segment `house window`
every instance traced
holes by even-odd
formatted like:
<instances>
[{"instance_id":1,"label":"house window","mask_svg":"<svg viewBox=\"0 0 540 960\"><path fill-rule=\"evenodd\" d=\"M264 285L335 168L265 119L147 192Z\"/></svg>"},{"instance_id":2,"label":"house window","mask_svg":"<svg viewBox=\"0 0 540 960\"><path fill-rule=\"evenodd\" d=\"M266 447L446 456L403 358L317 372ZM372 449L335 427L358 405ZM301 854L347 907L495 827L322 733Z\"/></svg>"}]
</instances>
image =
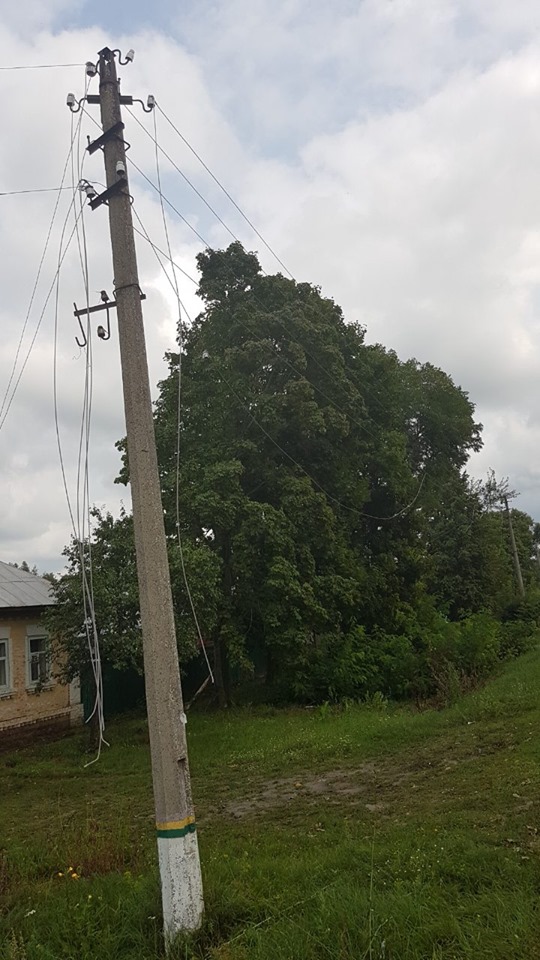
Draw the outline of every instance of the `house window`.
<instances>
[{"instance_id":1,"label":"house window","mask_svg":"<svg viewBox=\"0 0 540 960\"><path fill-rule=\"evenodd\" d=\"M50 651L49 642L47 636L43 634L39 636L28 636L28 680L29 686L35 687L44 685L50 682L50 675L51 671L50 664Z\"/></svg>"},{"instance_id":2,"label":"house window","mask_svg":"<svg viewBox=\"0 0 540 960\"><path fill-rule=\"evenodd\" d=\"M11 687L9 653L9 643L7 639L0 639L0 695L9 692Z\"/></svg>"}]
</instances>

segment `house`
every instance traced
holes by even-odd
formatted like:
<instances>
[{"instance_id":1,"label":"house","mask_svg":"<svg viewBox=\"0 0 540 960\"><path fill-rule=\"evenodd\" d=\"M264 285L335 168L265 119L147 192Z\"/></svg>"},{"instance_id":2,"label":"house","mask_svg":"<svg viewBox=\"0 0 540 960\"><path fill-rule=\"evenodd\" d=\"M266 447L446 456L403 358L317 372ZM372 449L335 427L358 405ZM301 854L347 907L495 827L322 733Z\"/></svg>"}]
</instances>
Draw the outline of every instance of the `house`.
<instances>
[{"instance_id":1,"label":"house","mask_svg":"<svg viewBox=\"0 0 540 960\"><path fill-rule=\"evenodd\" d=\"M48 636L42 622L43 612L54 602L49 581L0 561L0 745L8 740L19 739L37 732L56 731L67 728L82 720L82 707L78 681L65 686L56 679Z\"/></svg>"}]
</instances>

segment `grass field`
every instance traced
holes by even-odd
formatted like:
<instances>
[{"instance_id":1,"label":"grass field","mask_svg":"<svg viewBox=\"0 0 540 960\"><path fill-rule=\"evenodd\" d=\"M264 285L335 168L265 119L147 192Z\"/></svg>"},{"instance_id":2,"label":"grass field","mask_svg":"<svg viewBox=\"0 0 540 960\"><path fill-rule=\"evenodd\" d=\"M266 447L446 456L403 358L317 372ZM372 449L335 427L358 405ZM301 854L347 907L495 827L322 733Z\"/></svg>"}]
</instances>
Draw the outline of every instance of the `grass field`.
<instances>
[{"instance_id":1,"label":"grass field","mask_svg":"<svg viewBox=\"0 0 540 960\"><path fill-rule=\"evenodd\" d=\"M244 709L224 714L191 714L188 727L207 909L205 926L194 939L174 945L173 958L227 960L458 960L508 960L540 957L540 769L539 765L540 653L534 652L511 664L493 682L443 711L418 711L379 704L338 709L292 710ZM109 727L110 747L98 763L83 769L82 736L1 755L0 880L0 956L12 960L141 960L163 956L147 736L145 718L130 718Z\"/></svg>"}]
</instances>

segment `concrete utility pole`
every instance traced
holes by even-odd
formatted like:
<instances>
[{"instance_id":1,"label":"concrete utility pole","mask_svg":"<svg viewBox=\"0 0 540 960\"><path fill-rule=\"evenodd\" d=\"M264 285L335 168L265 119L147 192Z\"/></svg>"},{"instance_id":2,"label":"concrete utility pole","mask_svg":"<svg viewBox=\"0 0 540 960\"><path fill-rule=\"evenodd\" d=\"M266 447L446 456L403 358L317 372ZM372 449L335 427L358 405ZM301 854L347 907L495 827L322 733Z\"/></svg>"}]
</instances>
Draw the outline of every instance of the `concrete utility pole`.
<instances>
[{"instance_id":1,"label":"concrete utility pole","mask_svg":"<svg viewBox=\"0 0 540 960\"><path fill-rule=\"evenodd\" d=\"M204 906L198 845L189 773L184 713L155 439L141 302L127 173L125 147L122 135L121 102L131 103L132 97L120 97L114 52L105 47L99 54L99 97L87 97L88 103L100 101L103 135L88 146L91 153L102 146L104 154L107 191L91 200L92 209L104 202L108 203L125 411L128 457L131 485L144 657L145 679L165 935L169 943L179 931L194 930L200 926Z\"/></svg>"},{"instance_id":2,"label":"concrete utility pole","mask_svg":"<svg viewBox=\"0 0 540 960\"><path fill-rule=\"evenodd\" d=\"M509 526L509 530L514 568L519 593L522 598L525 596L525 592L521 569L513 528L512 520L507 497L504 497L505 508Z\"/></svg>"}]
</instances>

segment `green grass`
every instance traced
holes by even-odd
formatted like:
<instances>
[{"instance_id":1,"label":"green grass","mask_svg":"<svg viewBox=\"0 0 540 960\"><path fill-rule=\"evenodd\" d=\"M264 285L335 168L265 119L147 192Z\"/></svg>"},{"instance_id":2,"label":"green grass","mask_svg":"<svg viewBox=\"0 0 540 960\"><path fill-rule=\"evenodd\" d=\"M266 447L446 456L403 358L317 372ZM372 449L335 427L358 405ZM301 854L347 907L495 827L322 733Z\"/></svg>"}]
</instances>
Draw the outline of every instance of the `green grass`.
<instances>
[{"instance_id":1,"label":"green grass","mask_svg":"<svg viewBox=\"0 0 540 960\"><path fill-rule=\"evenodd\" d=\"M507 666L495 680L447 710L422 712L390 706L308 710L241 709L224 714L190 714L188 732L207 908L204 927L196 937L176 944L171 956L184 960L343 960L507 960L540 957L540 778L538 729L540 717L540 653L534 652ZM15 960L141 960L163 956L147 733L144 718L130 718L109 726L110 747L98 763L84 769L83 735L0 755L0 957Z\"/></svg>"}]
</instances>

